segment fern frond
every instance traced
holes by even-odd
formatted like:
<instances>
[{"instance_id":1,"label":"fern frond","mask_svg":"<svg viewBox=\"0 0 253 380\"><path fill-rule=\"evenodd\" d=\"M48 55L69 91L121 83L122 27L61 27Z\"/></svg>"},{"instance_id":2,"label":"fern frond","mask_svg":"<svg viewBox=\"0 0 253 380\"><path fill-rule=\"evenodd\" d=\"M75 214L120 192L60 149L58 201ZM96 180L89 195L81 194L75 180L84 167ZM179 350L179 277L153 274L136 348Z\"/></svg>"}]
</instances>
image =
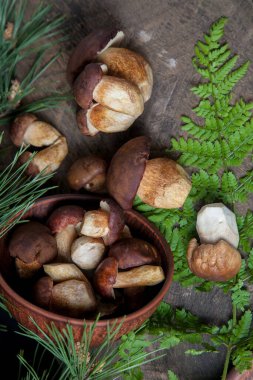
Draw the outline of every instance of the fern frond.
<instances>
[{"instance_id":1,"label":"fern frond","mask_svg":"<svg viewBox=\"0 0 253 380\"><path fill-rule=\"evenodd\" d=\"M236 325L233 329L232 334L233 336L231 340L232 340L232 343L237 344L243 339L247 337L249 333L251 325L252 319L252 314L250 310L247 310L241 317L237 324Z\"/></svg>"}]
</instances>

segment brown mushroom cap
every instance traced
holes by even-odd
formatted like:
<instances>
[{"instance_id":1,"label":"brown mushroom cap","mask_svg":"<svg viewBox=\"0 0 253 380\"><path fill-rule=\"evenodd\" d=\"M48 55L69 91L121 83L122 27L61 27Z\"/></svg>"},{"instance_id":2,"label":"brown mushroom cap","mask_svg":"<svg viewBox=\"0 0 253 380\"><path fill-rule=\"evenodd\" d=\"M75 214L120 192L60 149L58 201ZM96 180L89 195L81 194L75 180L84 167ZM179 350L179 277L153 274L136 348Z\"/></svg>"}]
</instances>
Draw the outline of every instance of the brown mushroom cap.
<instances>
[{"instance_id":1,"label":"brown mushroom cap","mask_svg":"<svg viewBox=\"0 0 253 380\"><path fill-rule=\"evenodd\" d=\"M115 28L107 28L94 31L82 39L73 52L69 60L67 68L67 78L69 83L72 84L75 79L83 69L86 64L90 62L95 60L98 54L102 52L107 47L120 43L124 37L123 32Z\"/></svg>"},{"instance_id":2,"label":"brown mushroom cap","mask_svg":"<svg viewBox=\"0 0 253 380\"><path fill-rule=\"evenodd\" d=\"M107 200L102 200L100 203L100 207L109 213L109 223L108 221L109 230L108 234L105 236L103 238L105 245L110 245L114 243L120 237L125 225L125 220L123 211L121 208L114 200L110 199L105 199Z\"/></svg>"},{"instance_id":3,"label":"brown mushroom cap","mask_svg":"<svg viewBox=\"0 0 253 380\"><path fill-rule=\"evenodd\" d=\"M70 225L76 225L81 222L82 222L84 215L85 212L83 208L75 205L69 205L65 206L62 206L53 211L49 218L47 222L47 224L53 234L60 232Z\"/></svg>"},{"instance_id":4,"label":"brown mushroom cap","mask_svg":"<svg viewBox=\"0 0 253 380\"><path fill-rule=\"evenodd\" d=\"M134 238L126 238L118 241L111 246L108 255L110 257L114 257L118 261L118 265L119 269L127 269L144 265L151 264L160 265L160 257L156 249L149 243L143 240Z\"/></svg>"},{"instance_id":5,"label":"brown mushroom cap","mask_svg":"<svg viewBox=\"0 0 253 380\"><path fill-rule=\"evenodd\" d=\"M118 273L118 263L116 259L112 257L108 257L100 263L95 272L94 277L94 285L100 295L107 298L115 298L115 296L113 286L115 284L117 275Z\"/></svg>"},{"instance_id":6,"label":"brown mushroom cap","mask_svg":"<svg viewBox=\"0 0 253 380\"><path fill-rule=\"evenodd\" d=\"M140 136L129 141L119 148L119 149L113 157L110 164L107 175L107 188L109 193L119 204L124 209L129 209L131 208L140 183L143 176L150 151L150 139L145 136Z\"/></svg>"},{"instance_id":7,"label":"brown mushroom cap","mask_svg":"<svg viewBox=\"0 0 253 380\"><path fill-rule=\"evenodd\" d=\"M14 232L11 238L9 245L9 251L11 256L19 259L28 264L37 261L41 266L46 263L54 259L57 254L57 248L55 238L51 234L49 228L42 224L34 221L30 221L30 222L19 225Z\"/></svg>"},{"instance_id":8,"label":"brown mushroom cap","mask_svg":"<svg viewBox=\"0 0 253 380\"><path fill-rule=\"evenodd\" d=\"M23 142L23 138L26 131L30 124L37 120L37 118L34 114L27 113L16 117L12 124L11 125L10 133L10 137L15 146L21 146Z\"/></svg>"},{"instance_id":9,"label":"brown mushroom cap","mask_svg":"<svg viewBox=\"0 0 253 380\"><path fill-rule=\"evenodd\" d=\"M67 178L70 188L77 191L83 188L89 191L99 192L105 189L106 175L107 165L106 161L99 157L94 155L90 155L81 158L75 161L70 168L67 174Z\"/></svg>"},{"instance_id":10,"label":"brown mushroom cap","mask_svg":"<svg viewBox=\"0 0 253 380\"><path fill-rule=\"evenodd\" d=\"M35 303L36 304L46 309L50 309L50 305L51 301L53 286L53 281L49 276L45 276L41 278L35 283L33 290L33 299Z\"/></svg>"},{"instance_id":11,"label":"brown mushroom cap","mask_svg":"<svg viewBox=\"0 0 253 380\"><path fill-rule=\"evenodd\" d=\"M101 80L103 76L103 71L100 64L96 63L89 63L79 75L75 81L73 87L73 93L76 101L79 106L84 109L89 109L93 101L93 94L94 90L97 85Z\"/></svg>"}]
</instances>

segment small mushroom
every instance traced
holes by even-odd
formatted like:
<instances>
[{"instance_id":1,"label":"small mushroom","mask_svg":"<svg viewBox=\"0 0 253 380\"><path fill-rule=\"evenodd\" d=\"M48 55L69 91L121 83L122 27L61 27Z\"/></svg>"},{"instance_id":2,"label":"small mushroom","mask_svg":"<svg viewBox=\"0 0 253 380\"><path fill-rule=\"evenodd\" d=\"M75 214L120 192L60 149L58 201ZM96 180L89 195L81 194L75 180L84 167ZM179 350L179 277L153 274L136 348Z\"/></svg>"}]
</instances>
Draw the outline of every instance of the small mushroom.
<instances>
[{"instance_id":1,"label":"small mushroom","mask_svg":"<svg viewBox=\"0 0 253 380\"><path fill-rule=\"evenodd\" d=\"M150 151L150 141L146 136L141 136L133 139L124 144L116 153L113 157L108 170L107 177L107 187L110 194L119 204L124 209L131 209L136 194L145 203L153 207L164 208L168 209L182 207L191 189L191 183L188 175L183 168L174 161L167 158L159 158L148 160Z\"/></svg>"},{"instance_id":2,"label":"small mushroom","mask_svg":"<svg viewBox=\"0 0 253 380\"><path fill-rule=\"evenodd\" d=\"M105 191L107 165L106 161L101 158L94 155L90 155L77 159L71 166L67 174L68 183L71 189L78 191L83 188L88 191L95 192L101 192Z\"/></svg>"},{"instance_id":3,"label":"small mushroom","mask_svg":"<svg viewBox=\"0 0 253 380\"><path fill-rule=\"evenodd\" d=\"M86 236L95 237L102 237L105 245L110 245L114 243L120 236L125 224L123 211L117 204L116 202L110 199L107 199L100 202L100 209L86 212L84 218L81 228L81 234Z\"/></svg>"},{"instance_id":4,"label":"small mushroom","mask_svg":"<svg viewBox=\"0 0 253 380\"><path fill-rule=\"evenodd\" d=\"M83 219L84 215L84 208L74 205L68 205L60 207L53 211L48 220L47 223L51 231L55 236L58 252L57 261L63 262L67 262L71 261L71 246L73 242L78 236L77 230Z\"/></svg>"},{"instance_id":5,"label":"small mushroom","mask_svg":"<svg viewBox=\"0 0 253 380\"><path fill-rule=\"evenodd\" d=\"M95 269L103 258L105 250L105 246L103 240L100 238L95 238L86 236L82 236L75 240L72 245L71 250L71 259L76 265L82 269L87 270Z\"/></svg>"},{"instance_id":6,"label":"small mushroom","mask_svg":"<svg viewBox=\"0 0 253 380\"><path fill-rule=\"evenodd\" d=\"M23 278L28 278L34 275L42 266L42 265L51 261L57 256L57 247L55 238L51 234L49 228L39 222L31 221L18 226L11 237L9 248L10 255L15 258L15 263L19 276Z\"/></svg>"},{"instance_id":7,"label":"small mushroom","mask_svg":"<svg viewBox=\"0 0 253 380\"><path fill-rule=\"evenodd\" d=\"M78 115L78 125L82 132L93 135L100 131L109 133L123 131L130 127L134 120L143 112L144 106L142 96L138 87L124 79L106 75L104 75L104 67L96 63L89 63L74 82L73 91L76 102L84 111L82 114Z\"/></svg>"},{"instance_id":8,"label":"small mushroom","mask_svg":"<svg viewBox=\"0 0 253 380\"><path fill-rule=\"evenodd\" d=\"M152 286L157 284L163 281L165 277L163 270L160 266L145 265L122 272L118 272L118 264L117 260L113 257L108 257L100 263L95 272L94 279L94 284L99 294L105 297L110 298L115 298L114 288L125 288L139 286Z\"/></svg>"},{"instance_id":9,"label":"small mushroom","mask_svg":"<svg viewBox=\"0 0 253 380\"><path fill-rule=\"evenodd\" d=\"M11 125L10 135L11 139L16 146L27 145L32 145L36 147L45 147L45 148L36 153L27 169L27 174L33 176L37 175L42 170L45 174L50 173L58 169L68 152L68 148L66 138L59 133L54 127L49 124L42 121L38 120L36 116L32 114L24 114L17 117ZM31 152L26 151L20 158L20 164L24 163L32 156Z\"/></svg>"},{"instance_id":10,"label":"small mushroom","mask_svg":"<svg viewBox=\"0 0 253 380\"><path fill-rule=\"evenodd\" d=\"M237 249L239 242L239 234L235 214L230 210L222 203L214 203L212 204L208 204L202 207L198 213L197 218L197 222L196 227L201 243L215 243L222 239L226 241Z\"/></svg>"},{"instance_id":11,"label":"small mushroom","mask_svg":"<svg viewBox=\"0 0 253 380\"><path fill-rule=\"evenodd\" d=\"M55 283L56 281L56 283L74 279L77 280L85 280L85 276L84 275L81 271L75 264L71 263L53 263L51 264L45 264L44 263L43 268L46 274L50 276Z\"/></svg>"},{"instance_id":12,"label":"small mushroom","mask_svg":"<svg viewBox=\"0 0 253 380\"><path fill-rule=\"evenodd\" d=\"M114 257L118 261L118 265L119 269L127 269L144 265L149 264L153 264L160 265L160 258L158 253L156 249L149 243L143 240L135 238L126 238L118 241L113 244L110 248L108 255L110 257Z\"/></svg>"},{"instance_id":13,"label":"small mushroom","mask_svg":"<svg viewBox=\"0 0 253 380\"><path fill-rule=\"evenodd\" d=\"M204 244L198 245L197 240L193 238L189 243L187 251L187 259L190 270L197 276L205 279L211 281L225 281L229 280L235 276L239 272L241 265L241 256L239 252L233 247L225 241L221 240L214 244Z\"/></svg>"}]
</instances>

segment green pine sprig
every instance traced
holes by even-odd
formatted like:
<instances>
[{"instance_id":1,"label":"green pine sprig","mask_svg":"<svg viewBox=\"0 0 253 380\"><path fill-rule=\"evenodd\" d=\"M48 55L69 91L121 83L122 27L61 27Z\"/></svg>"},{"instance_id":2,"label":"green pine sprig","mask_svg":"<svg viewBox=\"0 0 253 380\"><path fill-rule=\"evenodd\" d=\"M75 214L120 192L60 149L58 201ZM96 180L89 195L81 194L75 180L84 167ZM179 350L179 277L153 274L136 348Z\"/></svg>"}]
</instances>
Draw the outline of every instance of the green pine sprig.
<instances>
[{"instance_id":1,"label":"green pine sprig","mask_svg":"<svg viewBox=\"0 0 253 380\"><path fill-rule=\"evenodd\" d=\"M51 11L51 7L46 5L41 2L29 19L26 18L27 1L6 0L2 0L0 4L0 54L1 58L0 67L0 124L6 124L9 120L10 116L14 117L21 101L35 90L35 83L48 68L56 61L60 53L57 51L45 64L45 56L49 49L57 45L66 38L61 36L64 19L59 17L49 20L49 16ZM65 94L56 93L48 97L37 101L27 106L22 106L20 111L38 111L43 109L55 107L61 101L69 99L70 95ZM25 76L17 81L17 77L16 70L19 63L28 59L33 61L28 64L29 68ZM6 30L11 26L10 35L6 37Z\"/></svg>"}]
</instances>

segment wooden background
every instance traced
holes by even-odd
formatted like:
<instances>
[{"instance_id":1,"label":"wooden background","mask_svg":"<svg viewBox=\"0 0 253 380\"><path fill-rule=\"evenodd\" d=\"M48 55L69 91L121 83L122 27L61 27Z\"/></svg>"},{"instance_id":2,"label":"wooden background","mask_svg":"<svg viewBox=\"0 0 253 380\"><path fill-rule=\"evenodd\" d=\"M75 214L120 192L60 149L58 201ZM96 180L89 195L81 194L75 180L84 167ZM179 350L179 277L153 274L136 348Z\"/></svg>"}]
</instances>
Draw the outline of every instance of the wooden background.
<instances>
[{"instance_id":1,"label":"wooden background","mask_svg":"<svg viewBox=\"0 0 253 380\"><path fill-rule=\"evenodd\" d=\"M189 115L192 107L196 105L198 99L189 91L198 78L191 65L194 44L208 29L211 23L221 16L229 17L225 35L232 49L240 55L240 63L248 59L253 62L253 5L251 0L173 0L57 0L47 0L53 7L52 15L65 14L66 22L71 38L62 46L62 56L37 85L36 96L50 93L53 89L64 90L68 89L65 78L65 70L69 55L81 38L94 29L114 24L122 28L126 35L126 46L144 55L152 66L154 75L154 87L151 99L145 104L145 112L127 132L108 135L100 134L92 138L82 136L75 123L75 104L70 102L62 105L59 109L41 114L42 118L56 126L67 138L70 152L54 180L60 187L59 192L67 192L65 172L73 161L82 155L91 152L100 154L109 160L112 155L121 144L132 137L144 134L152 138L152 155L164 154L164 149L169 147L171 136L180 136L180 115L185 114ZM191 357L183 354L188 345L181 345L167 352L166 357L145 367L145 380L167 380L167 369L174 370L181 380L215 380L220 378L224 360L224 353L203 355L198 357ZM165 300L176 306L183 307L201 317L206 322L223 323L231 316L230 300L214 287L213 291L207 294L196 293L192 288L183 289L174 282ZM251 100L253 92L253 67L249 69L248 75L237 88L237 94L242 96L247 100ZM19 69L19 76L27 70L27 64L22 64ZM32 6L39 4L38 0L30 0Z\"/></svg>"}]
</instances>

